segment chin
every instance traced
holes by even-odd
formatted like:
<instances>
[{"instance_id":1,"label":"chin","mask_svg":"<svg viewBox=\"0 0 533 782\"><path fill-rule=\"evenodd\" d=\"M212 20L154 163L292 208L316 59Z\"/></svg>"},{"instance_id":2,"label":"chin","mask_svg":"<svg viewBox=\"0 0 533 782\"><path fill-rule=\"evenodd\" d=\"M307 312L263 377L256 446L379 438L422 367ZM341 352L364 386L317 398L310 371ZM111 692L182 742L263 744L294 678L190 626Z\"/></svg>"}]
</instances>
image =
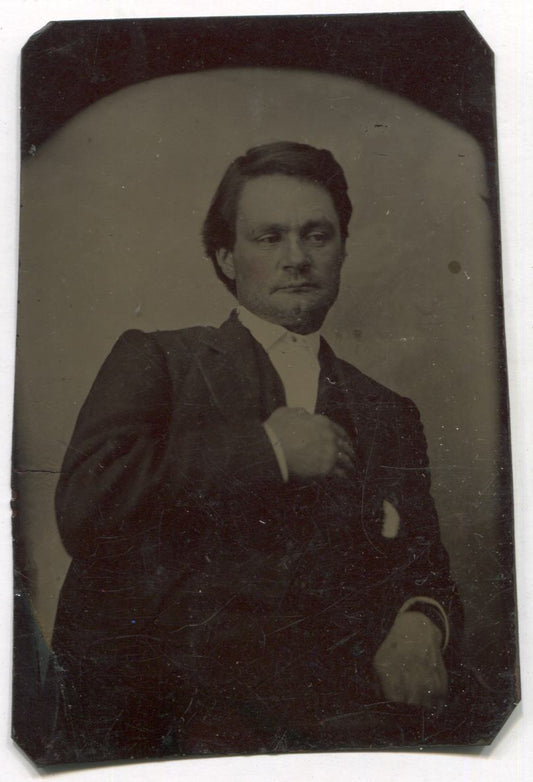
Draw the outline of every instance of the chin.
<instances>
[{"instance_id":1,"label":"chin","mask_svg":"<svg viewBox=\"0 0 533 782\"><path fill-rule=\"evenodd\" d=\"M286 313L277 321L287 329L301 334L310 333L316 331L321 327L329 308L311 309L307 310L297 307Z\"/></svg>"}]
</instances>

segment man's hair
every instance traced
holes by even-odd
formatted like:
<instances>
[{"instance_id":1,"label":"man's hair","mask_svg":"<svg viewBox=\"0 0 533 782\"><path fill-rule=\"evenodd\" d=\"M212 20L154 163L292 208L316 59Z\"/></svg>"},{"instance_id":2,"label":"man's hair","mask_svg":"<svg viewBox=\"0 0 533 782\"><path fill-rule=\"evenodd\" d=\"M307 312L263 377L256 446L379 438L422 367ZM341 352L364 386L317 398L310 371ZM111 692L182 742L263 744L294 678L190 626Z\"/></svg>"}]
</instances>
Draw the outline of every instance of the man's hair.
<instances>
[{"instance_id":1,"label":"man's hair","mask_svg":"<svg viewBox=\"0 0 533 782\"><path fill-rule=\"evenodd\" d=\"M248 180L266 175L283 174L307 180L324 188L329 192L339 219L340 229L343 240L348 237L348 226L352 211L352 205L347 193L348 188L343 170L328 150L315 148L309 145L293 142L280 141L259 146L252 148L232 162L226 171L218 187L205 220L202 234L206 253L213 263L217 274L232 294L236 293L235 281L228 278L219 266L216 254L219 249L233 250L236 236L236 218L239 199L245 184Z\"/></svg>"}]
</instances>

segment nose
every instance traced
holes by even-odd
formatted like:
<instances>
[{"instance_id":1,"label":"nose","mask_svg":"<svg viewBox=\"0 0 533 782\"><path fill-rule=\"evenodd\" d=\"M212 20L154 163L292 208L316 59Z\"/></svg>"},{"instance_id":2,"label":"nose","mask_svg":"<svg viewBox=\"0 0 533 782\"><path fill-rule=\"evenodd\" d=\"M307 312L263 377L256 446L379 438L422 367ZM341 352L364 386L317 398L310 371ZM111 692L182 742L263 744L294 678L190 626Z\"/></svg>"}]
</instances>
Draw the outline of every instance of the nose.
<instances>
[{"instance_id":1,"label":"nose","mask_svg":"<svg viewBox=\"0 0 533 782\"><path fill-rule=\"evenodd\" d=\"M289 269L302 270L308 268L310 265L310 260L300 239L296 237L288 237L287 245L286 246L283 261L284 268Z\"/></svg>"}]
</instances>

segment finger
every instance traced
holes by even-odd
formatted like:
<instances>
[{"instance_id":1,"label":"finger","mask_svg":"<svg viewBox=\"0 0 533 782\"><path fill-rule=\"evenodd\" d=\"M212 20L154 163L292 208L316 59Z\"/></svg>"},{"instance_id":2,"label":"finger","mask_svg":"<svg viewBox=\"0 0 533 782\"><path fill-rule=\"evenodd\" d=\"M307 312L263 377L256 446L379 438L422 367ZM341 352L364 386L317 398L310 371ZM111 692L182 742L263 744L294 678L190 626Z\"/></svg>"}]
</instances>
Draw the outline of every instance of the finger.
<instances>
[{"instance_id":1,"label":"finger","mask_svg":"<svg viewBox=\"0 0 533 782\"><path fill-rule=\"evenodd\" d=\"M390 701L401 703L408 703L409 692L407 679L403 670L399 669L391 671L382 684L384 694Z\"/></svg>"},{"instance_id":2,"label":"finger","mask_svg":"<svg viewBox=\"0 0 533 782\"><path fill-rule=\"evenodd\" d=\"M426 672L426 678L423 682L421 693L421 705L426 709L431 708L438 700L440 696L440 692L439 681L435 670Z\"/></svg>"},{"instance_id":3,"label":"finger","mask_svg":"<svg viewBox=\"0 0 533 782\"><path fill-rule=\"evenodd\" d=\"M329 419L333 433L340 442L345 443L352 449L352 443L349 437L347 432L340 426L330 419Z\"/></svg>"},{"instance_id":4,"label":"finger","mask_svg":"<svg viewBox=\"0 0 533 782\"><path fill-rule=\"evenodd\" d=\"M336 439L336 446L339 452L347 456L352 460L355 458L355 453L351 443L344 440Z\"/></svg>"},{"instance_id":5,"label":"finger","mask_svg":"<svg viewBox=\"0 0 533 782\"><path fill-rule=\"evenodd\" d=\"M344 429L326 416L322 415L315 415L315 417L328 434L332 441L336 450L341 450L343 451L353 458L355 457L355 452L350 439Z\"/></svg>"},{"instance_id":6,"label":"finger","mask_svg":"<svg viewBox=\"0 0 533 782\"><path fill-rule=\"evenodd\" d=\"M376 673L383 696L388 700L395 702L406 702L408 695L408 688L404 670L402 665L398 665L394 658L389 655L387 650L383 650L383 653L380 651L374 660L374 669Z\"/></svg>"},{"instance_id":7,"label":"finger","mask_svg":"<svg viewBox=\"0 0 533 782\"><path fill-rule=\"evenodd\" d=\"M334 446L337 453L341 453L345 455L353 462L355 462L355 452L351 443L345 440L341 440L336 437Z\"/></svg>"},{"instance_id":8,"label":"finger","mask_svg":"<svg viewBox=\"0 0 533 782\"><path fill-rule=\"evenodd\" d=\"M351 472L355 469L355 465L353 460L351 456L342 451L339 451L337 457L336 466L341 467L350 472Z\"/></svg>"},{"instance_id":9,"label":"finger","mask_svg":"<svg viewBox=\"0 0 533 782\"><path fill-rule=\"evenodd\" d=\"M405 701L410 705L423 706L428 697L428 691L431 691L432 685L430 678L423 672L419 669L410 669L406 674Z\"/></svg>"},{"instance_id":10,"label":"finger","mask_svg":"<svg viewBox=\"0 0 533 782\"><path fill-rule=\"evenodd\" d=\"M441 706L445 703L445 694L441 688L441 684L437 677L428 686L424 693L423 703L422 704L425 709L430 709Z\"/></svg>"},{"instance_id":11,"label":"finger","mask_svg":"<svg viewBox=\"0 0 533 782\"><path fill-rule=\"evenodd\" d=\"M447 692L447 675L439 646L435 644L429 644L425 647L423 655L412 658L409 673L409 702L421 706L426 709L430 709L443 702Z\"/></svg>"},{"instance_id":12,"label":"finger","mask_svg":"<svg viewBox=\"0 0 533 782\"><path fill-rule=\"evenodd\" d=\"M429 652L429 658L435 682L435 694L438 696L446 696L448 688L448 678L446 669L440 648L436 647L430 647Z\"/></svg>"},{"instance_id":13,"label":"finger","mask_svg":"<svg viewBox=\"0 0 533 782\"><path fill-rule=\"evenodd\" d=\"M345 442L350 443L350 439L346 431L338 424L334 421L329 418L325 418L329 423L331 428L336 436L340 440L347 441Z\"/></svg>"},{"instance_id":14,"label":"finger","mask_svg":"<svg viewBox=\"0 0 533 782\"><path fill-rule=\"evenodd\" d=\"M448 689L448 677L446 669L442 661L438 666L437 671L437 679L438 695L445 699L447 695Z\"/></svg>"},{"instance_id":15,"label":"finger","mask_svg":"<svg viewBox=\"0 0 533 782\"><path fill-rule=\"evenodd\" d=\"M329 474L329 477L335 477L340 478L344 480L349 480L350 476L349 472L342 466L337 465L333 467L333 468Z\"/></svg>"},{"instance_id":16,"label":"finger","mask_svg":"<svg viewBox=\"0 0 533 782\"><path fill-rule=\"evenodd\" d=\"M431 702L432 696L436 686L436 679L434 667L430 661L428 656L420 657L408 659L405 670L406 678L406 702L411 705L427 707Z\"/></svg>"},{"instance_id":17,"label":"finger","mask_svg":"<svg viewBox=\"0 0 533 782\"><path fill-rule=\"evenodd\" d=\"M444 701L445 691L442 687L442 681L439 672L434 668L428 668L419 672L419 677L413 682L413 686L410 694L411 702L421 706L427 710Z\"/></svg>"}]
</instances>

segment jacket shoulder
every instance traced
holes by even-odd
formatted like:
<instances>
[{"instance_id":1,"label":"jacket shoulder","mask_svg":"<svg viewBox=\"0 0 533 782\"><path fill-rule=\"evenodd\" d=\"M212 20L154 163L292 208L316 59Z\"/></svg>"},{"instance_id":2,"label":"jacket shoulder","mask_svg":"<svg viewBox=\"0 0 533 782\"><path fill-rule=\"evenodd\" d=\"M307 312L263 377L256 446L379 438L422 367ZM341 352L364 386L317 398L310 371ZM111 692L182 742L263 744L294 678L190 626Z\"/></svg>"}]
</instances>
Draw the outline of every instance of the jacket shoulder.
<instances>
[{"instance_id":1,"label":"jacket shoulder","mask_svg":"<svg viewBox=\"0 0 533 782\"><path fill-rule=\"evenodd\" d=\"M342 359L337 358L338 364L344 381L348 387L357 388L358 392L370 400L373 399L378 405L404 406L406 405L415 407L412 400L394 391L366 374L350 363Z\"/></svg>"},{"instance_id":2,"label":"jacket shoulder","mask_svg":"<svg viewBox=\"0 0 533 782\"><path fill-rule=\"evenodd\" d=\"M97 377L107 382L109 377L119 376L126 383L130 377L138 377L140 373L151 371L154 377L167 375L171 367L178 371L184 371L194 356L200 349L203 342L209 340L208 334L218 332L217 328L200 326L176 330L147 332L137 329L130 329L122 333L105 360Z\"/></svg>"},{"instance_id":3,"label":"jacket shoulder","mask_svg":"<svg viewBox=\"0 0 533 782\"><path fill-rule=\"evenodd\" d=\"M128 347L132 349L142 349L149 352L159 352L165 356L182 352L189 353L197 348L200 344L214 338L220 329L210 326L194 326L181 329L146 332L136 329L127 330L118 339L115 347Z\"/></svg>"}]
</instances>

